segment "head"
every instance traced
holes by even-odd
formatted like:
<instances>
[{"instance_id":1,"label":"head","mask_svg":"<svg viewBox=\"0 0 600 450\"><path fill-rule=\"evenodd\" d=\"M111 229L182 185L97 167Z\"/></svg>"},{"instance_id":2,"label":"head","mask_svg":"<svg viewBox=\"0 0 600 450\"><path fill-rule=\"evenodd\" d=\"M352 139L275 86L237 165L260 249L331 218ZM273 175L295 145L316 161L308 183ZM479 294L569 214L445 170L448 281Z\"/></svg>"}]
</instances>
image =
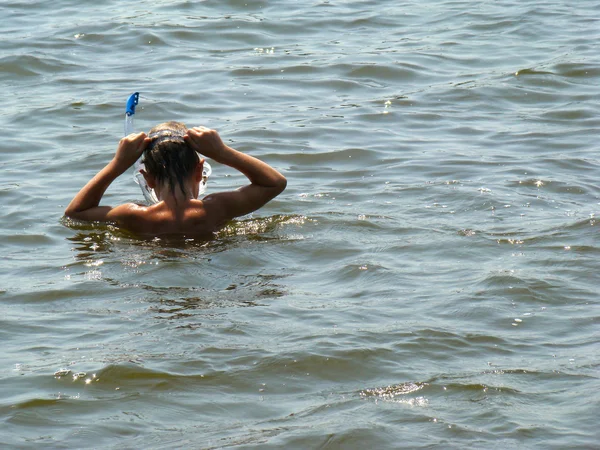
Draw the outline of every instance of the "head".
<instances>
[{"instance_id":1,"label":"head","mask_svg":"<svg viewBox=\"0 0 600 450\"><path fill-rule=\"evenodd\" d=\"M183 138L187 130L183 123L172 121L160 124L151 129L148 136L151 140L144 152L143 161L145 168L144 176L149 186L155 189L168 187L171 194L176 195L176 191L180 190L186 197L193 196L194 192L188 192L193 181L199 181L198 176L202 177L202 162L195 151L190 148Z\"/></svg>"}]
</instances>

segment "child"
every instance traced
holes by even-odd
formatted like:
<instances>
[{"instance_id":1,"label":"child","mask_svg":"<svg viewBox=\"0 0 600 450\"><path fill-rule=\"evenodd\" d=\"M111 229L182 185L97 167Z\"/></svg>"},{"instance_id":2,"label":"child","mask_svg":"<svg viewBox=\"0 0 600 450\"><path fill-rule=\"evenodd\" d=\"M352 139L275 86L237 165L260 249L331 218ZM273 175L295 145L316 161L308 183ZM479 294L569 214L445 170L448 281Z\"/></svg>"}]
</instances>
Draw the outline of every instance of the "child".
<instances>
[{"instance_id":1,"label":"child","mask_svg":"<svg viewBox=\"0 0 600 450\"><path fill-rule=\"evenodd\" d=\"M112 222L136 234L146 236L179 235L199 237L210 237L234 217L243 216L258 209L277 196L285 189L287 182L284 176L264 162L226 146L216 131L203 127L186 128L184 124L176 122L167 122L153 128L148 136L144 133L132 134L122 139L113 160L85 185L66 208L65 215L75 219L89 221ZM144 206L128 203L114 207L98 205L108 186L135 163L143 152L145 169L142 173L149 187L154 189L160 202L150 206ZM202 177L204 159L199 158L198 153L240 171L249 179L250 184L233 191L210 194L200 200L196 199Z\"/></svg>"}]
</instances>

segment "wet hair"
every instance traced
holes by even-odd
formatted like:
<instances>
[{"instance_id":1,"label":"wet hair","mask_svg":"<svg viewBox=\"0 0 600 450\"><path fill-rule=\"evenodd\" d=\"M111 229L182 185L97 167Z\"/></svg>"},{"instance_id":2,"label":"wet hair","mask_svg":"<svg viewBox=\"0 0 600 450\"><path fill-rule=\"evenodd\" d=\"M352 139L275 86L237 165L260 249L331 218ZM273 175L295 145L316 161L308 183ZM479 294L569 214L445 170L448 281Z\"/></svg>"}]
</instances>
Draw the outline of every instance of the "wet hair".
<instances>
[{"instance_id":1,"label":"wet hair","mask_svg":"<svg viewBox=\"0 0 600 450\"><path fill-rule=\"evenodd\" d=\"M158 185L167 182L173 196L178 185L184 195L188 195L185 189L185 180L192 175L199 161L197 153L189 147L183 138L187 130L183 123L170 121L158 125L152 128L147 136L152 140L144 151L143 162L146 170L155 180Z\"/></svg>"}]
</instances>

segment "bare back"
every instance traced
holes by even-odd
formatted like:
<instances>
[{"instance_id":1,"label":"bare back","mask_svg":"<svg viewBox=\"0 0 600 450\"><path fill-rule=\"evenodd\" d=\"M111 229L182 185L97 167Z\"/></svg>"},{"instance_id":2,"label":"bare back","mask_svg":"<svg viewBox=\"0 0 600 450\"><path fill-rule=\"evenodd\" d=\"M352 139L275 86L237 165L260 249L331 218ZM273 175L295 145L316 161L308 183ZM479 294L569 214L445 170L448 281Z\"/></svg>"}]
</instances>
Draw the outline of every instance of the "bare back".
<instances>
[{"instance_id":1,"label":"bare back","mask_svg":"<svg viewBox=\"0 0 600 450\"><path fill-rule=\"evenodd\" d=\"M226 224L231 218L226 215L223 210L218 207L218 201L211 201L210 197L208 201L191 199L186 201L184 205L179 205L175 208L163 201L151 206L142 206L134 204L128 204L117 207L122 211L116 211L113 220L120 226L140 236L185 236L203 238L210 238Z\"/></svg>"}]
</instances>

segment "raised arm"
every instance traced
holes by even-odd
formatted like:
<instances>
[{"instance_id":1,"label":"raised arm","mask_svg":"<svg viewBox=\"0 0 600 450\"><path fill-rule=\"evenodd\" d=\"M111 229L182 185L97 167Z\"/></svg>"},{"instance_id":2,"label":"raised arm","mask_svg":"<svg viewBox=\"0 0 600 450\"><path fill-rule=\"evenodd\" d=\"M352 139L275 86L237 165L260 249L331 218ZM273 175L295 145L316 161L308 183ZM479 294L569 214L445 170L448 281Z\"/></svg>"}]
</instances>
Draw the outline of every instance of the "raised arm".
<instances>
[{"instance_id":1,"label":"raised arm","mask_svg":"<svg viewBox=\"0 0 600 450\"><path fill-rule=\"evenodd\" d=\"M100 201L109 185L119 176L135 163L149 142L145 133L129 135L121 140L114 158L83 187L66 208L65 215L72 218L89 221L110 221L118 219L118 215L131 205L122 205L116 208L108 206L99 206Z\"/></svg>"},{"instance_id":2,"label":"raised arm","mask_svg":"<svg viewBox=\"0 0 600 450\"><path fill-rule=\"evenodd\" d=\"M204 198L205 206L210 209L211 203L216 204L223 215L223 220L228 220L234 217L242 216L258 209L277 196L286 188L287 182L286 178L272 167L256 158L238 151L224 144L217 132L205 127L195 127L188 130L184 138L195 151L218 162L229 166L243 173L251 183L235 191L212 194Z\"/></svg>"}]
</instances>

